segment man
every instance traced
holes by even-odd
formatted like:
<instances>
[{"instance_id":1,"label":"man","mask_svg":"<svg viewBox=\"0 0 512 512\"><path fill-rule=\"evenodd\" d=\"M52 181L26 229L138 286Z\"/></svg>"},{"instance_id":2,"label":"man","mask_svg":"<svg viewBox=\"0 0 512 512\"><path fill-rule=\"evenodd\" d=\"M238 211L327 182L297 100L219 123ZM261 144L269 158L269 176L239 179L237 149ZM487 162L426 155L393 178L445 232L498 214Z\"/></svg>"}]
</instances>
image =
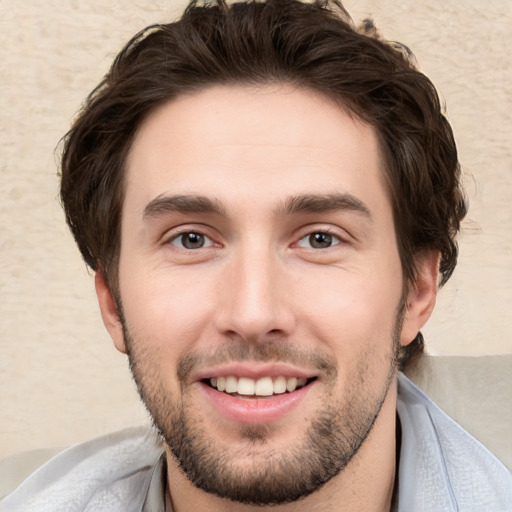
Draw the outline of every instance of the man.
<instances>
[{"instance_id":1,"label":"man","mask_svg":"<svg viewBox=\"0 0 512 512\"><path fill-rule=\"evenodd\" d=\"M451 277L458 253L454 239L466 210L459 183L460 171L451 128L442 113L434 86L412 64L406 48L379 40L370 21L357 31L339 4L309 4L287 0L233 4L190 5L179 23L150 27L133 38L116 59L106 79L94 90L64 142L61 195L69 224L86 262L95 270L95 284L103 319L117 349L127 354L134 379L159 435L139 430L126 431L65 451L3 501L2 510L244 511L257 510L331 511L511 510L512 484L509 472L490 453L442 413L398 371L422 353L421 329L433 310L438 286Z\"/></svg>"}]
</instances>

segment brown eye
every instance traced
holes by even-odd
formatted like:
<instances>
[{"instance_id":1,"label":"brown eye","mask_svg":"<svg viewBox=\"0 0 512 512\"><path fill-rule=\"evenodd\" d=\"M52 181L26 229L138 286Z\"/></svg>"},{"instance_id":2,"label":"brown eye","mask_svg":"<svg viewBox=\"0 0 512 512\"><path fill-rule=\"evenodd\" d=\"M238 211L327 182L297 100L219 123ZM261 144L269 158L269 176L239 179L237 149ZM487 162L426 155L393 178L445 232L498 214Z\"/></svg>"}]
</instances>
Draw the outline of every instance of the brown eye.
<instances>
[{"instance_id":1,"label":"brown eye","mask_svg":"<svg viewBox=\"0 0 512 512\"><path fill-rule=\"evenodd\" d=\"M309 242L311 247L319 249L324 248L330 247L332 244L332 236L326 233L316 233L309 235Z\"/></svg>"},{"instance_id":2,"label":"brown eye","mask_svg":"<svg viewBox=\"0 0 512 512\"><path fill-rule=\"evenodd\" d=\"M340 244L340 239L334 235L324 232L314 232L304 237L298 242L298 246L301 247L313 249L324 249Z\"/></svg>"},{"instance_id":3,"label":"brown eye","mask_svg":"<svg viewBox=\"0 0 512 512\"><path fill-rule=\"evenodd\" d=\"M185 232L187 233L182 233L174 238L171 242L175 246L190 250L204 248L212 245L211 240L203 234L195 232Z\"/></svg>"}]
</instances>

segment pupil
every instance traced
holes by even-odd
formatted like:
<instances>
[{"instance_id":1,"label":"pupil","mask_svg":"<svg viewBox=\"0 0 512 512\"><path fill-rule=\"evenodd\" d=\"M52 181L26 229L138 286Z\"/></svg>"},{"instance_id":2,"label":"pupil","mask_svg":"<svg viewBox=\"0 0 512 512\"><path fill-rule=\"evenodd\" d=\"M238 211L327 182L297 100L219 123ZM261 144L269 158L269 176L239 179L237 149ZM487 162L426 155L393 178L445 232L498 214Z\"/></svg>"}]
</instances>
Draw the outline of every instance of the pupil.
<instances>
[{"instance_id":1,"label":"pupil","mask_svg":"<svg viewBox=\"0 0 512 512\"><path fill-rule=\"evenodd\" d=\"M189 249L193 249L202 247L204 244L204 235L203 235L196 233L187 233L187 234L183 236L182 242L184 247Z\"/></svg>"},{"instance_id":2,"label":"pupil","mask_svg":"<svg viewBox=\"0 0 512 512\"><path fill-rule=\"evenodd\" d=\"M323 248L330 247L332 243L332 236L328 234L324 233L315 233L309 236L311 246L314 248Z\"/></svg>"}]
</instances>

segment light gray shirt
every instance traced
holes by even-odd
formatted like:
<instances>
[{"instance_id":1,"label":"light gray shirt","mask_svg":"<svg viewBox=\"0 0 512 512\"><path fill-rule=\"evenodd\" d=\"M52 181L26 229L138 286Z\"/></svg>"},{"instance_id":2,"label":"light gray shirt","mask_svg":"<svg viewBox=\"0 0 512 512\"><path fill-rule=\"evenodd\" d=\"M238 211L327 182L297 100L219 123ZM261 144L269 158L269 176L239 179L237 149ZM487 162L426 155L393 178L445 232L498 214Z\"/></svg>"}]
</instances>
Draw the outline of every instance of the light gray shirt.
<instances>
[{"instance_id":1,"label":"light gray shirt","mask_svg":"<svg viewBox=\"0 0 512 512\"><path fill-rule=\"evenodd\" d=\"M444 413L412 383L403 374L399 374L397 410L402 430L398 479L398 494L397 511L402 512L512 512L512 476L509 470L484 447ZM166 468L162 443L156 434L146 426L127 429L78 445L63 452L40 468L0 503L0 512L171 512L168 507L165 511L165 494Z\"/></svg>"}]
</instances>

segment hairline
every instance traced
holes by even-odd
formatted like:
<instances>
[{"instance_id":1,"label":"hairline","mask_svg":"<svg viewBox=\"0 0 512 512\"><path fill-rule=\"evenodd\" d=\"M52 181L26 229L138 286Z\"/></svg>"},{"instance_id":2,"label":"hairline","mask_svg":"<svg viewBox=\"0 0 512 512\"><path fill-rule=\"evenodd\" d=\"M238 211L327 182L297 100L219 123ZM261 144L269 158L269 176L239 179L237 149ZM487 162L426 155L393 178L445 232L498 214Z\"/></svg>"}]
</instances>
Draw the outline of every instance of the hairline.
<instances>
[{"instance_id":1,"label":"hairline","mask_svg":"<svg viewBox=\"0 0 512 512\"><path fill-rule=\"evenodd\" d=\"M401 235L398 230L397 213L397 200L391 179L391 168L386 149L383 133L376 124L365 119L349 105L344 97L312 85L288 79L269 78L258 80L227 80L222 82L214 80L200 84L193 84L173 96L164 97L154 103L139 120L125 146L123 158L120 164L120 173L121 201L119 213L119 220L116 227L118 240L108 265L104 268L98 260L96 268L104 274L111 292L120 298L119 281L119 269L122 241L122 226L124 206L126 195L128 163L136 139L138 135L153 114L168 104L182 98L195 96L216 87L252 87L259 89L277 85L281 87L288 85L304 91L310 92L328 101L353 120L371 127L376 136L379 155L380 168L386 195L392 210L393 224L402 273L404 298L417 277L413 268L412 274L408 273L403 260L404 256L401 244Z\"/></svg>"}]
</instances>

